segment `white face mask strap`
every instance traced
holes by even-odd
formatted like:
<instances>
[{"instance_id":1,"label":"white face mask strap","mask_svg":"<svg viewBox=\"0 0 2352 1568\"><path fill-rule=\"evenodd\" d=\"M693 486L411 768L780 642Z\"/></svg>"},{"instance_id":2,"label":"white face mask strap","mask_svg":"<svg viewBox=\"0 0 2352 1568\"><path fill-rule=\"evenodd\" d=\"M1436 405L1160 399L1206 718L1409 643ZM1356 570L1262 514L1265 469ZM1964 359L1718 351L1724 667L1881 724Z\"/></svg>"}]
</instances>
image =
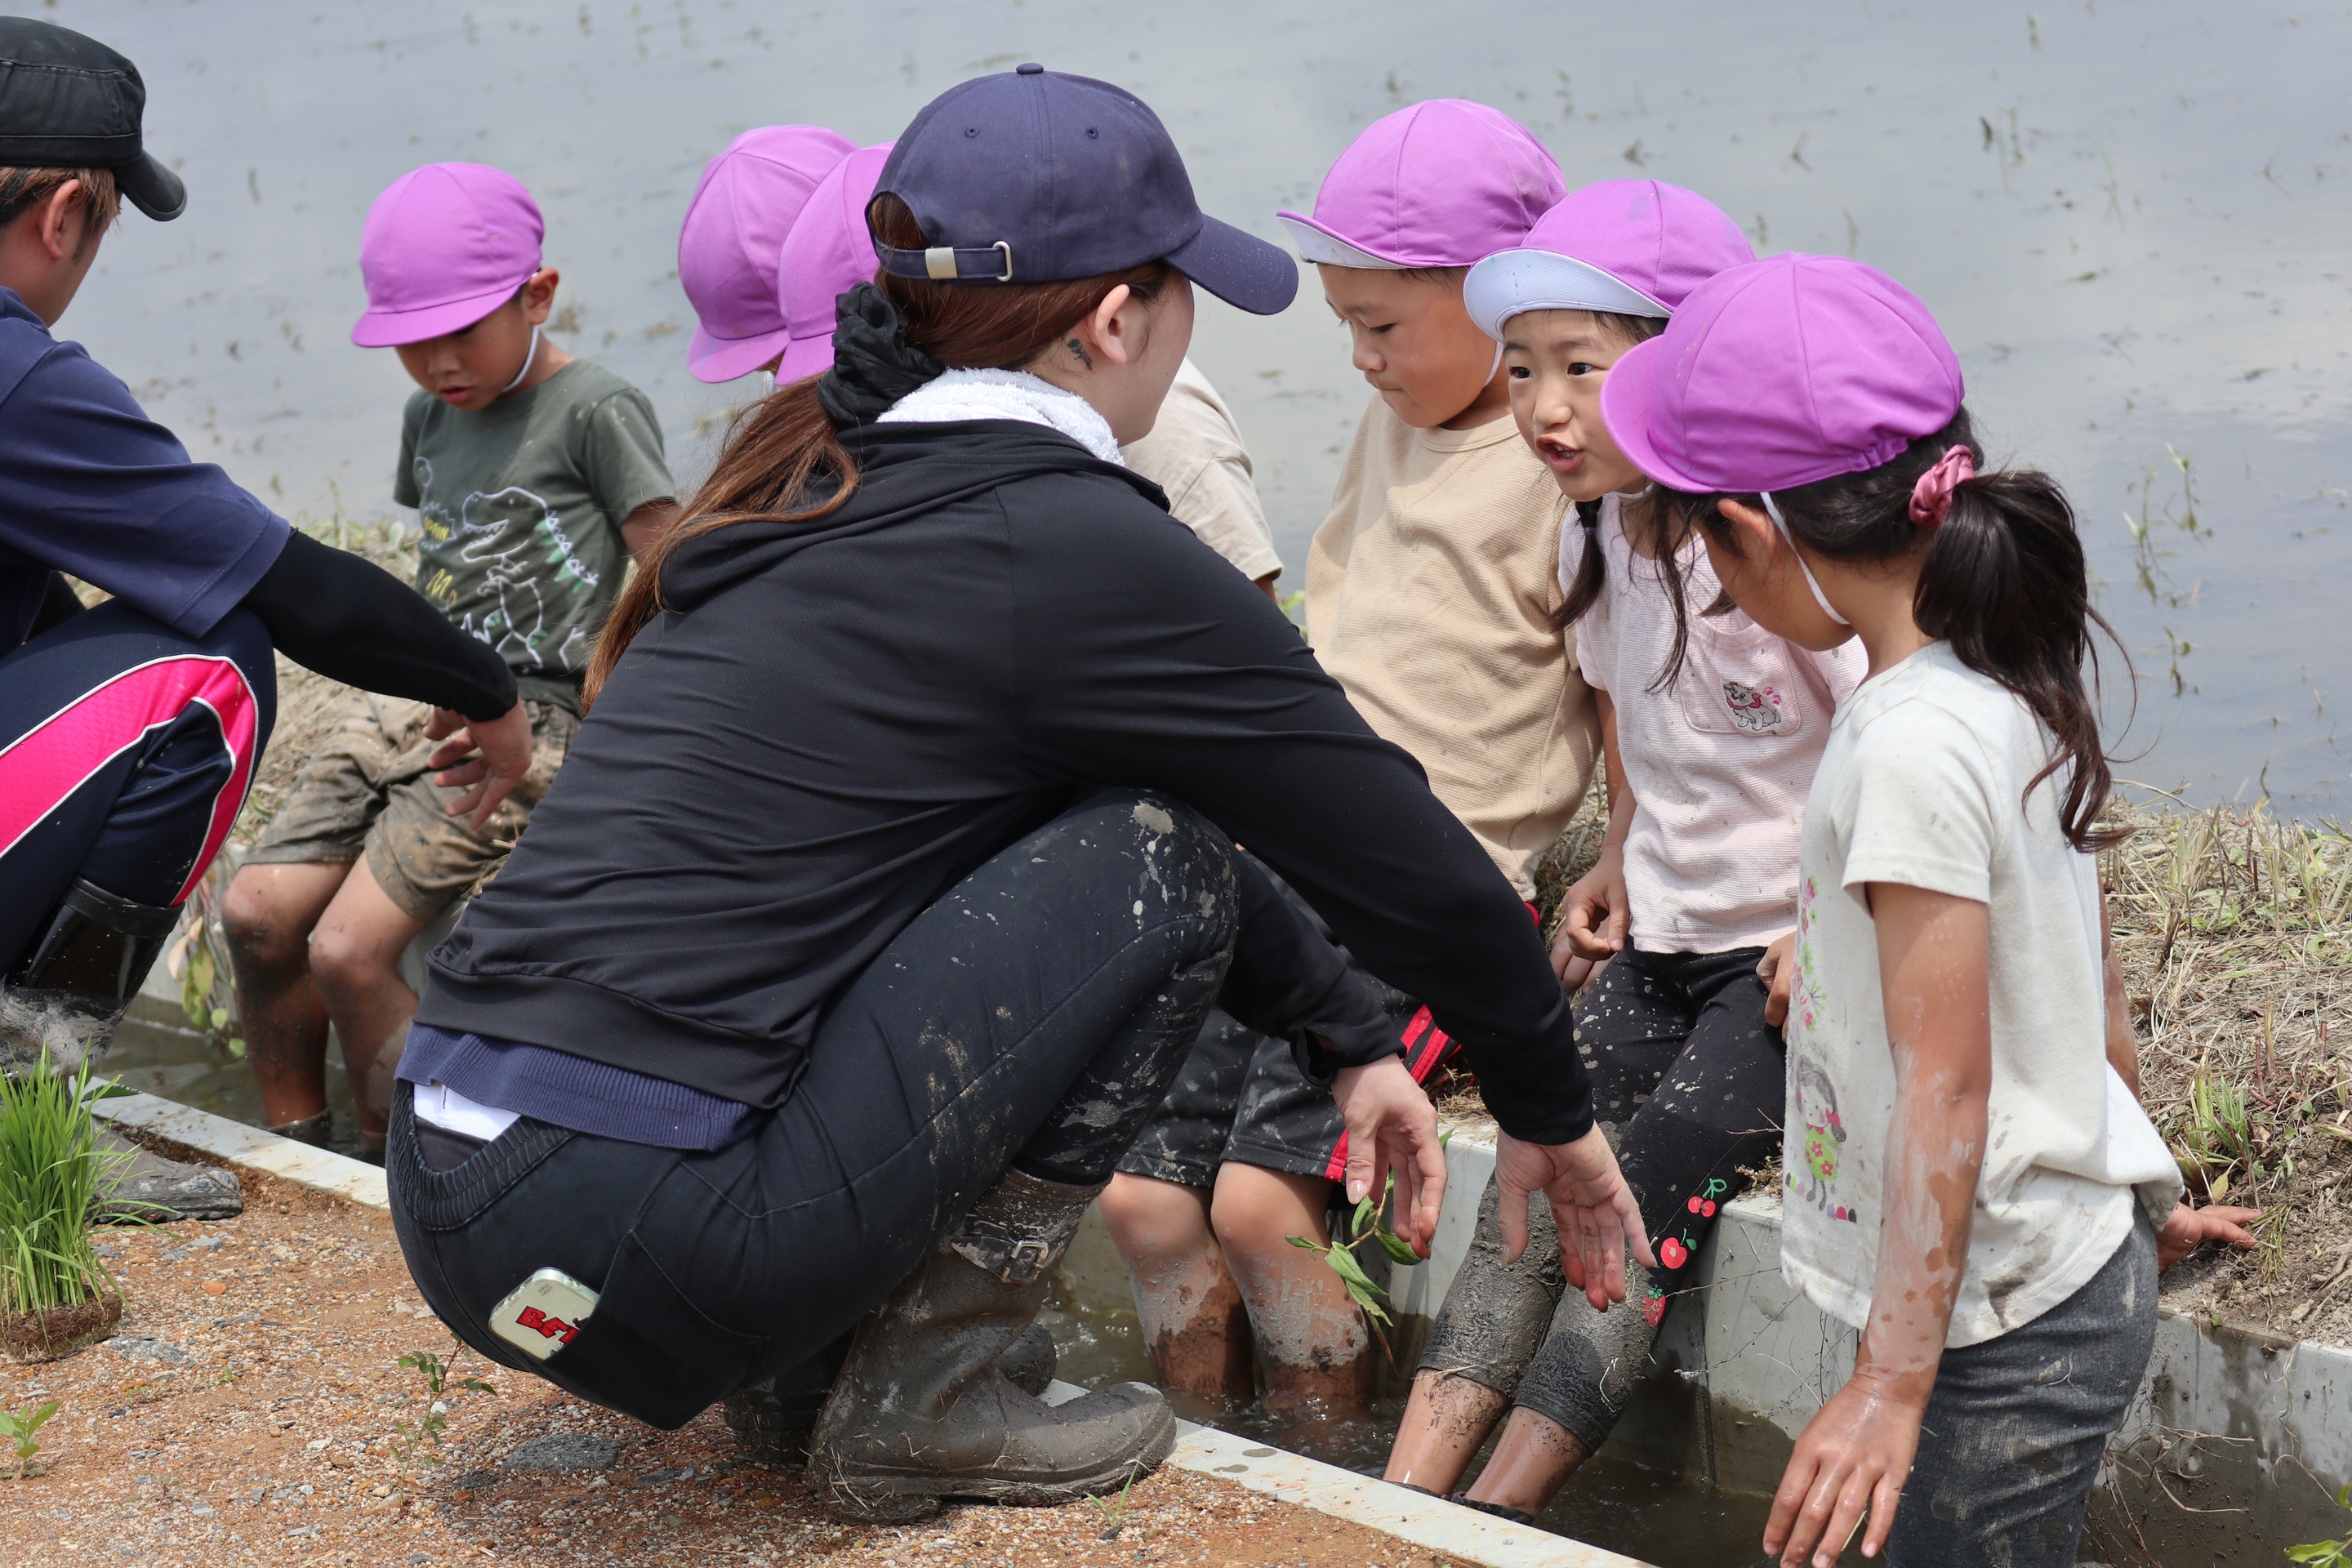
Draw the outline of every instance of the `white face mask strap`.
<instances>
[{"instance_id":1,"label":"white face mask strap","mask_svg":"<svg viewBox=\"0 0 2352 1568\"><path fill-rule=\"evenodd\" d=\"M527 376L535 362L537 350L541 342L541 327L535 323L532 328L530 347L520 367L512 379L501 391L500 397L513 391Z\"/></svg>"},{"instance_id":2,"label":"white face mask strap","mask_svg":"<svg viewBox=\"0 0 2352 1568\"><path fill-rule=\"evenodd\" d=\"M1789 546L1819 607L1833 622L1842 626L1851 626L1851 622L1832 606L1803 557L1780 511L1769 492L1759 492L1766 512Z\"/></svg>"}]
</instances>

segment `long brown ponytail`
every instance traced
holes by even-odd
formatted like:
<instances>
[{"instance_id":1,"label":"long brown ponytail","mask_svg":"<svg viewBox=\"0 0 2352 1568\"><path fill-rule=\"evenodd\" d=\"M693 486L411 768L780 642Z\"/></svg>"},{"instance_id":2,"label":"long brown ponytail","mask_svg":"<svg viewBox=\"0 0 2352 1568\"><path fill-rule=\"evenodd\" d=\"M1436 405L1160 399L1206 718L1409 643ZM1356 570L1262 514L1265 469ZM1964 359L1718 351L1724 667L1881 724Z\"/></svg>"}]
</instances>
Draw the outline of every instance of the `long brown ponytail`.
<instances>
[{"instance_id":1,"label":"long brown ponytail","mask_svg":"<svg viewBox=\"0 0 2352 1568\"><path fill-rule=\"evenodd\" d=\"M836 423L819 400L820 376L784 385L736 416L715 466L681 519L654 545L616 603L593 651L583 690L583 707L592 704L635 637L663 608L663 567L679 548L717 530L745 521L813 521L841 507L856 492L860 478L856 459L840 441ZM1023 369L1042 358L1120 285L1149 305L1175 274L1168 263L1159 261L1086 279L1029 283L945 282L878 273L874 282L895 313L907 347L945 368ZM929 244L906 205L893 194L877 195L868 208L868 222L881 244L919 250Z\"/></svg>"}]
</instances>

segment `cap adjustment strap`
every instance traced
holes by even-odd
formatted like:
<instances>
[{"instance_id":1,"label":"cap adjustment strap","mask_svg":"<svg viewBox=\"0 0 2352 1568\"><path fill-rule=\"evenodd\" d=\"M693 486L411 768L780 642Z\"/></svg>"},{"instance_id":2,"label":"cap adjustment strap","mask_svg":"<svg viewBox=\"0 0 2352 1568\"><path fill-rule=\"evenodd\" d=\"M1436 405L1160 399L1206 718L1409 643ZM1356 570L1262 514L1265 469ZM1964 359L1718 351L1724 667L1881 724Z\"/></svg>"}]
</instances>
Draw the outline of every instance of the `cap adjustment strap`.
<instances>
[{"instance_id":1,"label":"cap adjustment strap","mask_svg":"<svg viewBox=\"0 0 2352 1568\"><path fill-rule=\"evenodd\" d=\"M1011 282L1013 279L1013 253L1008 242L999 241L990 246L976 247L933 247L922 249L904 249L878 245L875 248L885 270L895 276L944 281L982 281Z\"/></svg>"}]
</instances>

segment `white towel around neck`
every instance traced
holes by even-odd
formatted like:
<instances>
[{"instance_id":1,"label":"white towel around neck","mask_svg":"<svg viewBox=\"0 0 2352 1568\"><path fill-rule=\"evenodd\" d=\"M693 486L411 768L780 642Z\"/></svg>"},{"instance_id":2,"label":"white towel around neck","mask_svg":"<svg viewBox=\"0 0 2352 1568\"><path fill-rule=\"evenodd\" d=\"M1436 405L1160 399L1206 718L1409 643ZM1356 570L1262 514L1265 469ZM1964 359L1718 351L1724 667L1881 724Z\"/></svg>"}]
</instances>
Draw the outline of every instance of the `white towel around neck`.
<instances>
[{"instance_id":1,"label":"white towel around neck","mask_svg":"<svg viewBox=\"0 0 2352 1568\"><path fill-rule=\"evenodd\" d=\"M1106 418L1083 398L1029 373L990 369L950 369L905 396L878 417L877 423L936 423L986 419L1009 419L1046 426L1074 439L1098 459L1124 467L1116 437Z\"/></svg>"}]
</instances>

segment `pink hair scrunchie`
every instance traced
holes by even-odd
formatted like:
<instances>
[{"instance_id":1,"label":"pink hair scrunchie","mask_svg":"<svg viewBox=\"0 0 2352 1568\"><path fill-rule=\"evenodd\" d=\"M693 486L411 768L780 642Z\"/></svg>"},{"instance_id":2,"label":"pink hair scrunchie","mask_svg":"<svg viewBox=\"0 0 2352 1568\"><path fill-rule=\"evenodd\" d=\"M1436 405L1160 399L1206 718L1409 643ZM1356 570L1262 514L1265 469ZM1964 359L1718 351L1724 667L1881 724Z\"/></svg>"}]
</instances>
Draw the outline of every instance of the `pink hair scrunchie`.
<instances>
[{"instance_id":1,"label":"pink hair scrunchie","mask_svg":"<svg viewBox=\"0 0 2352 1568\"><path fill-rule=\"evenodd\" d=\"M1931 530L1940 527L1948 515L1956 485L1977 477L1973 456L1966 446L1954 445L1916 482L1908 505L1908 518L1914 525Z\"/></svg>"}]
</instances>

